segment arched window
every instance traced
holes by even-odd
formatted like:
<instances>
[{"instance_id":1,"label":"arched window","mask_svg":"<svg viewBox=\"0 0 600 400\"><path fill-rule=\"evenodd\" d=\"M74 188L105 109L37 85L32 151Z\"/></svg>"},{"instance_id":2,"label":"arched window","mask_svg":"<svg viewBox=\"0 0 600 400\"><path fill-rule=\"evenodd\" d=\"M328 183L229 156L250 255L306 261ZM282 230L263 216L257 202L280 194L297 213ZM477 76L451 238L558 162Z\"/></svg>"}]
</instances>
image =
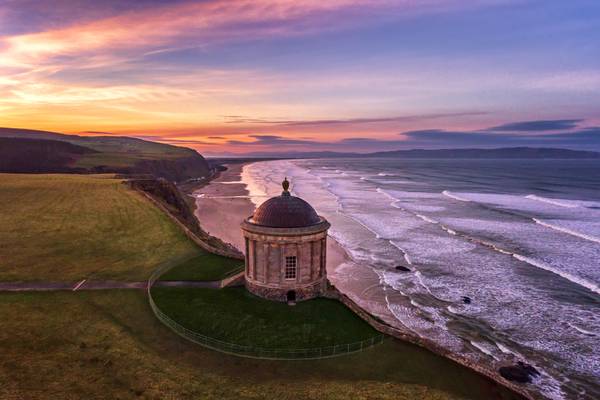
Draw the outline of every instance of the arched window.
<instances>
[{"instance_id":1,"label":"arched window","mask_svg":"<svg viewBox=\"0 0 600 400\"><path fill-rule=\"evenodd\" d=\"M297 263L297 257L295 256L286 256L285 259L285 279L290 279L288 280L296 279Z\"/></svg>"}]
</instances>

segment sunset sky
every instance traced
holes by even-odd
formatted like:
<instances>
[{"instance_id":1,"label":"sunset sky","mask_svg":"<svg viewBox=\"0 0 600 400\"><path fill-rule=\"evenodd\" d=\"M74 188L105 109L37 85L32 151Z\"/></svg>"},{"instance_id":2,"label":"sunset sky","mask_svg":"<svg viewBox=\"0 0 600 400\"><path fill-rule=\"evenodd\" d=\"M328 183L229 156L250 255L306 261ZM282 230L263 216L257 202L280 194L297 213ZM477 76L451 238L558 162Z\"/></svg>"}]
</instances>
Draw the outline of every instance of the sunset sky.
<instances>
[{"instance_id":1,"label":"sunset sky","mask_svg":"<svg viewBox=\"0 0 600 400\"><path fill-rule=\"evenodd\" d=\"M56 131L66 133L127 135L192 147L207 155L288 150L376 151L409 148L487 147L534 145L600 150L600 0L304 0L224 0L186 1L0 0L0 126Z\"/></svg>"}]
</instances>

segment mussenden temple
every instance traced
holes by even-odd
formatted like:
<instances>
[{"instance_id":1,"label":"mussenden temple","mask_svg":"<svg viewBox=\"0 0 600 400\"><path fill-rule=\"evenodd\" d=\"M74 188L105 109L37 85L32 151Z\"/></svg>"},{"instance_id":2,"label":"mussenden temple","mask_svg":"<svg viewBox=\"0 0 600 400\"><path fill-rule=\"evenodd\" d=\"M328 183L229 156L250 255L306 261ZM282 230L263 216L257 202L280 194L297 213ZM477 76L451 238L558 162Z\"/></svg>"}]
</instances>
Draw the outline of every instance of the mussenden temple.
<instances>
[{"instance_id":1,"label":"mussenden temple","mask_svg":"<svg viewBox=\"0 0 600 400\"><path fill-rule=\"evenodd\" d=\"M290 195L289 184L286 177L282 184L283 188L281 195L269 199L256 209L253 215L244 220L241 226L245 239L245 284L248 291L263 298L290 303L317 297L323 294L327 289L326 258L327 231L330 225L326 219L318 215L312 206L301 198Z\"/></svg>"}]
</instances>

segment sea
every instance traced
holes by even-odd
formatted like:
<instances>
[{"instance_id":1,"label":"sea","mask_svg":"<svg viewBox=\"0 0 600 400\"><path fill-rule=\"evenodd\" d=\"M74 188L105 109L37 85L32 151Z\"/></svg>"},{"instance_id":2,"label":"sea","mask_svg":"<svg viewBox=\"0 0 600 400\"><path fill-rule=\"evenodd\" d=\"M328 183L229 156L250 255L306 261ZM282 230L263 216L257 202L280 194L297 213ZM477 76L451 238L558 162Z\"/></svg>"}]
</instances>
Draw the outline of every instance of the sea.
<instances>
[{"instance_id":1,"label":"sea","mask_svg":"<svg viewBox=\"0 0 600 400\"><path fill-rule=\"evenodd\" d=\"M521 360L534 366L541 374L530 384L541 397L552 399L600 399L600 160L376 159L333 159L281 160L251 163L244 167L242 178L255 205L281 192L281 181L287 175L293 194L302 197L331 222L330 236L345 248L351 259L328 274L331 281L370 312L407 329L473 361L494 368Z\"/></svg>"}]
</instances>

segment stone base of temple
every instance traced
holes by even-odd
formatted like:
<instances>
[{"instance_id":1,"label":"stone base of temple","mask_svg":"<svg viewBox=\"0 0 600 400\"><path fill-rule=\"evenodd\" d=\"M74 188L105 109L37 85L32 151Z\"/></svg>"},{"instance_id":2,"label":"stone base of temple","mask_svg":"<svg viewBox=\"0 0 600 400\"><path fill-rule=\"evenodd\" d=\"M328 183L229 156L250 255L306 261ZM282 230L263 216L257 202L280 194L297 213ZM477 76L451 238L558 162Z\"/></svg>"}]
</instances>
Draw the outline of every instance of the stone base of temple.
<instances>
[{"instance_id":1,"label":"stone base of temple","mask_svg":"<svg viewBox=\"0 0 600 400\"><path fill-rule=\"evenodd\" d=\"M284 302L293 303L319 297L325 293L327 289L326 279L304 286L296 286L292 288L276 287L265 286L246 280L245 285L247 290L254 295L270 300Z\"/></svg>"}]
</instances>

